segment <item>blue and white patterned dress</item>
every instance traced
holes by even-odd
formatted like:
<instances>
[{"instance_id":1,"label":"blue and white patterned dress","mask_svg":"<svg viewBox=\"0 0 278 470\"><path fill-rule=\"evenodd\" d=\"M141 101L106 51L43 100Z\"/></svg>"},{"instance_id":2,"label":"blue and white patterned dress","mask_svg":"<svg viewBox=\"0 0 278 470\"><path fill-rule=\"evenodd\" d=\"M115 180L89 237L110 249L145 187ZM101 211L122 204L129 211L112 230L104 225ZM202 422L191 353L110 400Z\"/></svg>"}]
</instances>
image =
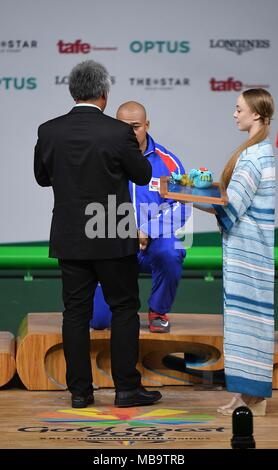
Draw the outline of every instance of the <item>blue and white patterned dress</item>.
<instances>
[{"instance_id":1,"label":"blue and white patterned dress","mask_svg":"<svg viewBox=\"0 0 278 470\"><path fill-rule=\"evenodd\" d=\"M240 156L228 187L227 192L229 203L226 207L220 206L214 206L218 221L223 230L223 275L224 297L224 351L226 386L228 391L242 393L254 396L267 397L272 396L272 382L274 339L274 224L275 206L275 162L272 145L266 140L246 149Z\"/></svg>"}]
</instances>

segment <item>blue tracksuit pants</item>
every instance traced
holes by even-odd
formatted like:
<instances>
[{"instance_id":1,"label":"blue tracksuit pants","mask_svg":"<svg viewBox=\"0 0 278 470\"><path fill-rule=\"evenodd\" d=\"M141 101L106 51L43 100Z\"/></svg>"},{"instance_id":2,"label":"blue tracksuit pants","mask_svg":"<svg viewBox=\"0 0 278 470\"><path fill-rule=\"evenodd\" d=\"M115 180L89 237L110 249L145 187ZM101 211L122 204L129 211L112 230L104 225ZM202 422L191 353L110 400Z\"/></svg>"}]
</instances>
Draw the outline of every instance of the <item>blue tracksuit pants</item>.
<instances>
[{"instance_id":1,"label":"blue tracksuit pants","mask_svg":"<svg viewBox=\"0 0 278 470\"><path fill-rule=\"evenodd\" d=\"M152 287L151 294L148 301L149 307L152 311L162 314L168 313L170 311L175 298L176 292L182 273L182 262L185 255L185 250L180 242L174 237L170 238L162 238L152 239L146 250L138 252L139 273L148 273L152 275ZM104 299L101 287L98 286L95 293L93 309L93 318L91 321L91 327L95 329L103 329L110 326L111 320L111 312ZM181 248L177 250L176 243Z\"/></svg>"}]
</instances>

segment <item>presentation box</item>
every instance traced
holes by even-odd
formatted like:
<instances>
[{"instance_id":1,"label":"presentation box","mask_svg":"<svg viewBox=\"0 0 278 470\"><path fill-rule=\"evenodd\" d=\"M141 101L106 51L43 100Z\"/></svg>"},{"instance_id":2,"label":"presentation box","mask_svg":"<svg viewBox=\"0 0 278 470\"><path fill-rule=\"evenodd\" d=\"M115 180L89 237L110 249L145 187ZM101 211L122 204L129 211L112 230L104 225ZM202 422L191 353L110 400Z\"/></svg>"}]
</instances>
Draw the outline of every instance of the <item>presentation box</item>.
<instances>
[{"instance_id":1,"label":"presentation box","mask_svg":"<svg viewBox=\"0 0 278 470\"><path fill-rule=\"evenodd\" d=\"M172 182L170 176L161 176L160 179L160 195L165 198L168 198L183 202L202 203L209 204L222 205L224 206L228 204L228 199L226 191L221 190L219 182L214 182L211 187L202 189L187 185L185 186Z\"/></svg>"}]
</instances>

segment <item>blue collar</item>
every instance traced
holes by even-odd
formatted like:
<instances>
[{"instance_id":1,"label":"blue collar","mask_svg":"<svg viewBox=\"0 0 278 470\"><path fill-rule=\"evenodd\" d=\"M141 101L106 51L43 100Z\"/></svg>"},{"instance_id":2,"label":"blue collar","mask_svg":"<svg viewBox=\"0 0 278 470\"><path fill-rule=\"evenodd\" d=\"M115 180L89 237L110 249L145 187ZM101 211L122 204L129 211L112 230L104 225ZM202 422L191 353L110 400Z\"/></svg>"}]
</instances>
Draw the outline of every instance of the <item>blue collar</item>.
<instances>
[{"instance_id":1,"label":"blue collar","mask_svg":"<svg viewBox=\"0 0 278 470\"><path fill-rule=\"evenodd\" d=\"M150 154L155 152L155 143L152 137L147 133L147 147L145 153L144 151L144 156L149 156Z\"/></svg>"}]
</instances>

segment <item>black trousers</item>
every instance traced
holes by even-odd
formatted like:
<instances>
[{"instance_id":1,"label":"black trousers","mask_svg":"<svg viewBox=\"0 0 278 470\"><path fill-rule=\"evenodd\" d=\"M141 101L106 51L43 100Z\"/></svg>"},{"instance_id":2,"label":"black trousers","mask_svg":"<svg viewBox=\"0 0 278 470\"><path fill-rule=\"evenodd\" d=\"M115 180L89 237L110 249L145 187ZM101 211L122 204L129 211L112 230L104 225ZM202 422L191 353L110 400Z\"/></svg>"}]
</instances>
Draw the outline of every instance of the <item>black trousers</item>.
<instances>
[{"instance_id":1,"label":"black trousers","mask_svg":"<svg viewBox=\"0 0 278 470\"><path fill-rule=\"evenodd\" d=\"M58 260L62 271L63 297L65 309L63 315L63 345L66 364L66 379L68 388L71 394L85 396L92 392L92 376L90 356L90 345L89 324L92 314L93 297L98 280L101 283L105 299L112 312L111 335L111 366L113 380L117 391L133 390L141 385L141 377L136 367L139 349L139 321L138 310L140 306L138 284L138 271L137 256L133 255L121 258L94 260Z\"/></svg>"}]
</instances>

